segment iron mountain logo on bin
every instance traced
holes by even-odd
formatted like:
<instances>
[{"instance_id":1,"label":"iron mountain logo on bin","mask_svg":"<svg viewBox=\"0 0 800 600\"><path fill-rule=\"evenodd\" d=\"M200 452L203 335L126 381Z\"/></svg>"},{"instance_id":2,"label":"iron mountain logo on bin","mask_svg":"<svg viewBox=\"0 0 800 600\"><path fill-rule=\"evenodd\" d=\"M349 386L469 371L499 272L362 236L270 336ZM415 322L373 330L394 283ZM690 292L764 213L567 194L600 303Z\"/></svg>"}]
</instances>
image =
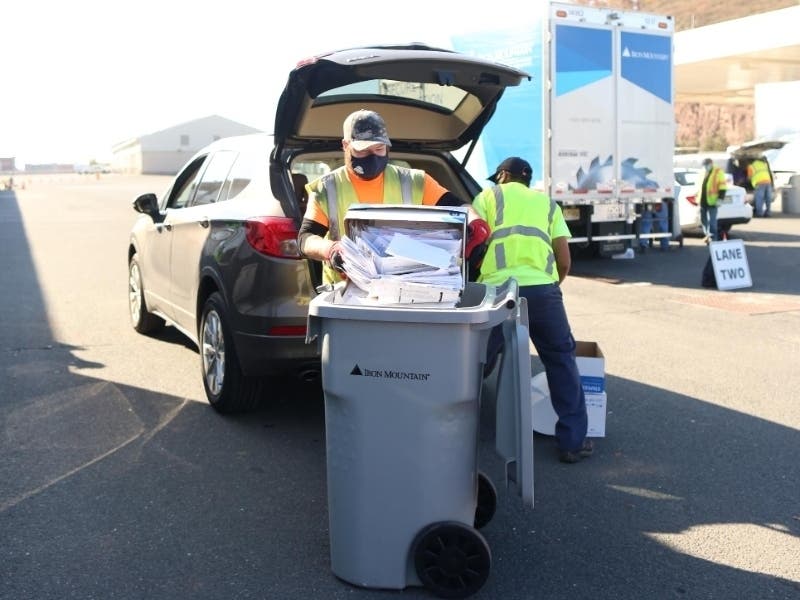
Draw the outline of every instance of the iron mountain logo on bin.
<instances>
[{"instance_id":1,"label":"iron mountain logo on bin","mask_svg":"<svg viewBox=\"0 0 800 600\"><path fill-rule=\"evenodd\" d=\"M363 368L356 364L349 374L353 375L362 376L382 379L426 381L430 378L430 373L403 371L398 371L387 369L378 369L378 370Z\"/></svg>"}]
</instances>

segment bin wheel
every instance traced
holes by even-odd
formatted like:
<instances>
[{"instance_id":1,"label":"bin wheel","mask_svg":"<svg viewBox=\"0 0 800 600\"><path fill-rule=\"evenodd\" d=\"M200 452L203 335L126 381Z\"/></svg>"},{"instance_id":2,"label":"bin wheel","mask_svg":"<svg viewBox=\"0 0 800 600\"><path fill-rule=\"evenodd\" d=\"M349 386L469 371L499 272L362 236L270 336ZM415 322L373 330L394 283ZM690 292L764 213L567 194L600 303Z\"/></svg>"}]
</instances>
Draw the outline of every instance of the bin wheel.
<instances>
[{"instance_id":1,"label":"bin wheel","mask_svg":"<svg viewBox=\"0 0 800 600\"><path fill-rule=\"evenodd\" d=\"M495 513L497 505L497 494L495 486L485 473L479 472L478 477L477 504L474 523L475 529L480 529L490 522Z\"/></svg>"},{"instance_id":2,"label":"bin wheel","mask_svg":"<svg viewBox=\"0 0 800 600\"><path fill-rule=\"evenodd\" d=\"M485 583L488 578L491 566L491 554L488 544L482 535L473 528L456 521L446 521L432 524L424 528L416 537L412 545L415 570L420 580L429 591L442 598L464 598L477 592Z\"/></svg>"}]
</instances>

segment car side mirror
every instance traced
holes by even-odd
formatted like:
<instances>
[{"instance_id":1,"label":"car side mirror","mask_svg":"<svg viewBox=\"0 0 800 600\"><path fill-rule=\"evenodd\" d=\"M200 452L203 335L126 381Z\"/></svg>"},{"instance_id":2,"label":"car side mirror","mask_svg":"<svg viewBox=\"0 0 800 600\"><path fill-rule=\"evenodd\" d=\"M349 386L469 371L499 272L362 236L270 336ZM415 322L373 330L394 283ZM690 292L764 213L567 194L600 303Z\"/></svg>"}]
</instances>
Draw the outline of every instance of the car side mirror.
<instances>
[{"instance_id":1,"label":"car side mirror","mask_svg":"<svg viewBox=\"0 0 800 600\"><path fill-rule=\"evenodd\" d=\"M137 212L148 215L155 221L157 220L159 213L159 209L157 196L153 193L147 193L139 196L133 201L133 207Z\"/></svg>"}]
</instances>

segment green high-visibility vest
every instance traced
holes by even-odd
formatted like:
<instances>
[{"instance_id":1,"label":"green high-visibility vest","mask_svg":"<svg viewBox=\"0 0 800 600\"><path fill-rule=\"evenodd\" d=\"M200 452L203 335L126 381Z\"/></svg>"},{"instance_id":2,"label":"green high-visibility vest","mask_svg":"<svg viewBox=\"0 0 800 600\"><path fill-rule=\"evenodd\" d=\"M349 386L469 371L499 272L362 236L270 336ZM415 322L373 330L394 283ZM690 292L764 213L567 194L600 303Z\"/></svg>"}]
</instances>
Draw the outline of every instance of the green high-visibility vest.
<instances>
[{"instance_id":1,"label":"green high-visibility vest","mask_svg":"<svg viewBox=\"0 0 800 600\"><path fill-rule=\"evenodd\" d=\"M771 183L770 173L766 162L760 159L756 159L751 163L752 173L750 179L750 183L754 188L760 184L767 183Z\"/></svg>"},{"instance_id":2,"label":"green high-visibility vest","mask_svg":"<svg viewBox=\"0 0 800 600\"><path fill-rule=\"evenodd\" d=\"M533 190L522 184L494 185L490 190L491 197L486 199L488 223L492 232L481 267L480 282L498 285L512 277L522 285L531 285L558 282L559 278L555 263L550 231L557 208L557 203L544 193Z\"/></svg>"},{"instance_id":3,"label":"green high-visibility vest","mask_svg":"<svg viewBox=\"0 0 800 600\"><path fill-rule=\"evenodd\" d=\"M725 173L718 167L713 167L706 180L705 193L706 191L706 203L711 207L716 206L718 199L720 190L726 190L726 180Z\"/></svg>"}]
</instances>

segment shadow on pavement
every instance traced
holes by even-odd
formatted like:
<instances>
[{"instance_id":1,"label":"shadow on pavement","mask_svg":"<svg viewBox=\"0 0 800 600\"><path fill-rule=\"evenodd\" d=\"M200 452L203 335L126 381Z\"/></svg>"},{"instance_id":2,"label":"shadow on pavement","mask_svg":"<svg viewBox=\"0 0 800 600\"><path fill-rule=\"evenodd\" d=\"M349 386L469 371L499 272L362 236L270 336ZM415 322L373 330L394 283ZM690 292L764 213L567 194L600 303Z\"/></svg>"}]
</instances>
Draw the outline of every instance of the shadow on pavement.
<instances>
[{"instance_id":1,"label":"shadow on pavement","mask_svg":"<svg viewBox=\"0 0 800 600\"><path fill-rule=\"evenodd\" d=\"M700 284L702 271L709 254L709 249L690 238L692 242L680 247L674 242L666 253L652 247L644 253L637 252L634 259L584 258L573 260L570 276L603 280L613 284L648 283L678 288L703 289ZM779 234L741 229L734 229L728 239L743 239L753 286L732 291L778 294L797 294L799 290L797 279L785 275L795 271L800 261L800 219L796 219L798 226L798 235Z\"/></svg>"},{"instance_id":2,"label":"shadow on pavement","mask_svg":"<svg viewBox=\"0 0 800 600\"><path fill-rule=\"evenodd\" d=\"M270 392L276 401L249 414L223 418L204 403L73 373L76 348L55 341L17 210L6 195L0 204L0 229L6 260L26 261L31 278L12 282L0 270L1 368L3 382L0 409L0 597L21 600L55 598L431 598L424 589L394 592L360 589L337 580L331 573L328 543L323 400L319 385L276 382ZM495 556L489 581L475 598L764 598L796 598L799 580L772 575L761 566L782 549L761 543L752 548L721 524L766 534L765 541L798 540L798 431L641 383L609 376L608 437L599 441L596 455L576 466L557 463L548 437L536 437L536 509L527 511L502 485L503 466L492 450L492 423L483 418L482 466L499 488L498 512L483 531ZM742 543L742 566L715 562L714 547ZM701 535L696 545L684 548L682 537L697 530ZM700 258L692 250L675 256Z\"/></svg>"}]
</instances>

